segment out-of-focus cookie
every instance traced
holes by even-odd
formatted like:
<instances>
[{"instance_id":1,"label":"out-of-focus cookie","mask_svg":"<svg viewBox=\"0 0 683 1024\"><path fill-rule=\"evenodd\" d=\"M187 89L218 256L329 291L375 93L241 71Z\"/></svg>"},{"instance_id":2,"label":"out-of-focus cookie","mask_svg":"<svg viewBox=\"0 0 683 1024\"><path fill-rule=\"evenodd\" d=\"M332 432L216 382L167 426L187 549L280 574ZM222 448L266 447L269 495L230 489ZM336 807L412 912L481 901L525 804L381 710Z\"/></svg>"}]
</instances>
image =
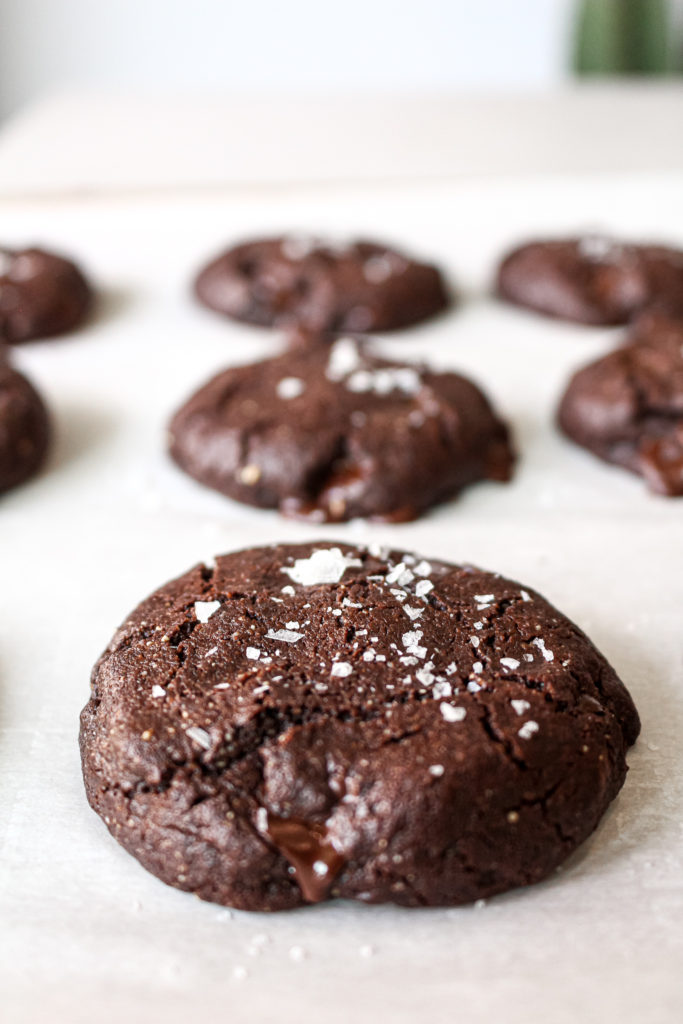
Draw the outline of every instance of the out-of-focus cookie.
<instances>
[{"instance_id":1,"label":"out-of-focus cookie","mask_svg":"<svg viewBox=\"0 0 683 1024\"><path fill-rule=\"evenodd\" d=\"M224 371L199 390L175 415L170 426L170 452L177 464L198 481L239 501L313 519L339 521L359 516L398 521L414 518L429 507L455 495L466 485L482 479L508 481L514 460L507 429L478 387L462 376L379 358L361 341L341 337L330 346L323 344L294 348L286 355Z\"/></svg>"},{"instance_id":2,"label":"out-of-focus cookie","mask_svg":"<svg viewBox=\"0 0 683 1024\"><path fill-rule=\"evenodd\" d=\"M0 349L0 493L19 485L36 473L43 461L48 447L49 437L49 423L47 411L41 397L31 383L25 377L10 366L4 353Z\"/></svg>"},{"instance_id":3,"label":"out-of-focus cookie","mask_svg":"<svg viewBox=\"0 0 683 1024\"><path fill-rule=\"evenodd\" d=\"M657 313L647 313L638 320L627 343L580 370L573 376L562 399L558 414L559 425L567 436L605 461L616 464L643 476L653 491L670 496L683 496L683 322Z\"/></svg>"},{"instance_id":4,"label":"out-of-focus cookie","mask_svg":"<svg viewBox=\"0 0 683 1024\"><path fill-rule=\"evenodd\" d=\"M440 270L380 244L362 241L340 245L300 236L286 236L245 242L229 249L213 260L200 272L195 282L195 293L203 304L216 311L237 320L270 327L287 328L300 327L308 330L334 333L388 331L418 323L442 311L450 302Z\"/></svg>"},{"instance_id":5,"label":"out-of-focus cookie","mask_svg":"<svg viewBox=\"0 0 683 1024\"><path fill-rule=\"evenodd\" d=\"M71 261L53 253L37 248L18 250L2 248L0 252L0 339L12 344L63 334L76 328L84 321L92 305L93 291L81 270Z\"/></svg>"},{"instance_id":6,"label":"out-of-focus cookie","mask_svg":"<svg viewBox=\"0 0 683 1024\"><path fill-rule=\"evenodd\" d=\"M646 308L652 306L683 314L683 251L662 246L625 244L600 236L587 236L582 238L531 242L513 250L503 261L499 269L496 286L497 294L507 301L555 318L592 325L613 325L625 323Z\"/></svg>"}]
</instances>

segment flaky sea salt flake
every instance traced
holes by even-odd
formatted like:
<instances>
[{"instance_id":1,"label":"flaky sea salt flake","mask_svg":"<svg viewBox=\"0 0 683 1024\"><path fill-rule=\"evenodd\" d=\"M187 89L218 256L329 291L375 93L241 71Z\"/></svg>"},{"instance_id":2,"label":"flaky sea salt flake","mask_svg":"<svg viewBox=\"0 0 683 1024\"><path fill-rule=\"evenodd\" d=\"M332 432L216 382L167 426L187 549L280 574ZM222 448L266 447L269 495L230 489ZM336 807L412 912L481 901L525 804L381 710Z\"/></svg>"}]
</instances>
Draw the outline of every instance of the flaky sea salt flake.
<instances>
[{"instance_id":1,"label":"flaky sea salt flake","mask_svg":"<svg viewBox=\"0 0 683 1024\"><path fill-rule=\"evenodd\" d=\"M201 623L205 623L218 611L221 606L220 601L211 601L207 602L201 601L195 601L194 606L195 613L197 620Z\"/></svg>"},{"instance_id":2,"label":"flaky sea salt flake","mask_svg":"<svg viewBox=\"0 0 683 1024\"><path fill-rule=\"evenodd\" d=\"M325 584L338 583L348 568L361 566L360 559L344 556L340 548L334 547L315 550L309 558L296 560L293 567L283 567L281 571L287 574L296 583L306 586Z\"/></svg>"}]
</instances>

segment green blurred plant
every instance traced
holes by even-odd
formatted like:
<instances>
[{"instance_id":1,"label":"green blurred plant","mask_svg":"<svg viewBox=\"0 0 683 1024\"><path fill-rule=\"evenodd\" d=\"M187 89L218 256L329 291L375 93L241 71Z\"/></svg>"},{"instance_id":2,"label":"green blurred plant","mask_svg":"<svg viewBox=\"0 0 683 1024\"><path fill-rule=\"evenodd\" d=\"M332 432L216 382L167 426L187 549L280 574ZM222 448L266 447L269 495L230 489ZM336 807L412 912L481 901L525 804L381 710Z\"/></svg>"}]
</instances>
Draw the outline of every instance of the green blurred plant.
<instances>
[{"instance_id":1,"label":"green blurred plant","mask_svg":"<svg viewBox=\"0 0 683 1024\"><path fill-rule=\"evenodd\" d=\"M681 71L681 48L674 38L674 19L669 0L582 0L579 7L573 59L574 70L580 74L594 74L617 75L625 74L652 75L676 73Z\"/></svg>"}]
</instances>

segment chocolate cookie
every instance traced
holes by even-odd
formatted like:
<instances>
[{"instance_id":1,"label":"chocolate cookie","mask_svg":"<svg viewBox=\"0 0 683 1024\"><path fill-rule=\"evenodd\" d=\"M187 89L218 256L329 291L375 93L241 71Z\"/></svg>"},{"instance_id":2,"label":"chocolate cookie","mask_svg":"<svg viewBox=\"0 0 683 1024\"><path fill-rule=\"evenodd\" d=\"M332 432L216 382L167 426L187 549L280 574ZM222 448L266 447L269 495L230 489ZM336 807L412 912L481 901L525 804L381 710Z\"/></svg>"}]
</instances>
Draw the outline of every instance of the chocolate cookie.
<instances>
[{"instance_id":1,"label":"chocolate cookie","mask_svg":"<svg viewBox=\"0 0 683 1024\"><path fill-rule=\"evenodd\" d=\"M675 320L662 314L648 313L640 318L628 343L577 372L570 382L561 402L558 414L559 425L566 435L602 459L644 476L652 491L671 496L683 496L683 320Z\"/></svg>"},{"instance_id":2,"label":"chocolate cookie","mask_svg":"<svg viewBox=\"0 0 683 1024\"><path fill-rule=\"evenodd\" d=\"M234 319L265 326L285 327L299 326L313 331L338 332L387 331L408 326L428 318L443 310L450 303L440 272L433 266L417 262L385 246L363 241L345 245L335 245L310 238L292 236L246 242L224 252L201 271L195 282L196 296L208 307Z\"/></svg>"},{"instance_id":3,"label":"chocolate cookie","mask_svg":"<svg viewBox=\"0 0 683 1024\"><path fill-rule=\"evenodd\" d=\"M93 295L91 288L79 268L72 262L52 253L36 248L23 250L0 249L0 339L10 343L18 343L65 333L77 327L85 318L91 306Z\"/></svg>"},{"instance_id":4,"label":"chocolate cookie","mask_svg":"<svg viewBox=\"0 0 683 1024\"><path fill-rule=\"evenodd\" d=\"M428 507L450 497L471 482L485 478L503 481L509 479L513 459L506 430L479 389L463 377L377 358L359 341L343 337L330 346L314 345L265 361L224 371L203 387L175 414L170 427L170 453L179 466L196 479L236 500L318 520L339 521L361 516L397 521L415 518Z\"/></svg>"},{"instance_id":5,"label":"chocolate cookie","mask_svg":"<svg viewBox=\"0 0 683 1024\"><path fill-rule=\"evenodd\" d=\"M280 910L335 897L418 906L461 904L547 877L593 831L626 778L625 750L639 735L639 718L629 695L608 663L581 631L539 595L493 573L426 560L408 554L325 543L262 547L219 557L214 567L197 566L144 601L122 625L93 670L91 698L82 713L80 744L87 797L116 839L161 880L205 899L249 910Z\"/></svg>"},{"instance_id":6,"label":"chocolate cookie","mask_svg":"<svg viewBox=\"0 0 683 1024\"><path fill-rule=\"evenodd\" d=\"M0 493L5 491L23 482L34 474L40 466L47 451L49 436L49 425L47 411L37 391L23 375L11 368L0 350Z\"/></svg>"},{"instance_id":7,"label":"chocolate cookie","mask_svg":"<svg viewBox=\"0 0 683 1024\"><path fill-rule=\"evenodd\" d=\"M598 236L587 236L579 239L532 242L514 250L505 258L499 270L496 287L498 295L510 302L556 318L594 325L614 325L628 322L642 310L653 305L683 315L683 251L659 246L626 245Z\"/></svg>"}]
</instances>

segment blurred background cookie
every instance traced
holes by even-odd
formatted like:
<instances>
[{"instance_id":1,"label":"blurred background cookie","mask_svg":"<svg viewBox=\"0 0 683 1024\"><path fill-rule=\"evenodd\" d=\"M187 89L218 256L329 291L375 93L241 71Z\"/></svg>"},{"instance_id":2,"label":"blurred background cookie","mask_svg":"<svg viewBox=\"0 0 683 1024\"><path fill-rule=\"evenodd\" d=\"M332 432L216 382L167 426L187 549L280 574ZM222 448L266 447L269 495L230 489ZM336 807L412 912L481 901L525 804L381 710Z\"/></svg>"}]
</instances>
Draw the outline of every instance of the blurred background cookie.
<instances>
[{"instance_id":1,"label":"blurred background cookie","mask_svg":"<svg viewBox=\"0 0 683 1024\"><path fill-rule=\"evenodd\" d=\"M227 250L207 265L199 274L195 283L195 293L204 305L234 319L264 326L286 328L298 326L315 331L341 332L388 331L409 326L434 316L450 305L445 283L437 267L415 260L386 246L366 241L338 244L310 237L294 235L246 242Z\"/></svg>"},{"instance_id":2,"label":"blurred background cookie","mask_svg":"<svg viewBox=\"0 0 683 1024\"><path fill-rule=\"evenodd\" d=\"M15 487L36 473L43 461L48 447L49 435L49 424L47 410L39 394L27 378L10 366L0 347L0 493Z\"/></svg>"},{"instance_id":3,"label":"blurred background cookie","mask_svg":"<svg viewBox=\"0 0 683 1024\"><path fill-rule=\"evenodd\" d=\"M656 313L642 315L626 344L578 371L571 380L560 404L558 415L559 425L567 436L605 461L613 463L643 476L653 491L670 496L683 496L683 322Z\"/></svg>"},{"instance_id":4,"label":"blurred background cookie","mask_svg":"<svg viewBox=\"0 0 683 1024\"><path fill-rule=\"evenodd\" d=\"M645 308L653 305L683 314L683 251L662 246L625 244L599 235L589 235L582 238L530 242L515 249L506 256L499 269L496 284L497 294L506 301L555 318L592 325L613 325L626 323Z\"/></svg>"},{"instance_id":5,"label":"blurred background cookie","mask_svg":"<svg viewBox=\"0 0 683 1024\"><path fill-rule=\"evenodd\" d=\"M30 248L22 250L0 248L0 339L13 344L62 334L73 330L85 320L93 301L93 291L79 267L68 259L39 248Z\"/></svg>"},{"instance_id":6,"label":"blurred background cookie","mask_svg":"<svg viewBox=\"0 0 683 1024\"><path fill-rule=\"evenodd\" d=\"M380 358L360 340L341 337L331 346L314 344L259 363L228 369L203 386L175 415L170 426L170 453L177 464L195 479L239 501L317 520L341 521L360 516L399 521L415 518L429 507L456 495L464 486L482 479L508 481L514 460L508 430L478 386L462 376Z\"/></svg>"}]
</instances>

